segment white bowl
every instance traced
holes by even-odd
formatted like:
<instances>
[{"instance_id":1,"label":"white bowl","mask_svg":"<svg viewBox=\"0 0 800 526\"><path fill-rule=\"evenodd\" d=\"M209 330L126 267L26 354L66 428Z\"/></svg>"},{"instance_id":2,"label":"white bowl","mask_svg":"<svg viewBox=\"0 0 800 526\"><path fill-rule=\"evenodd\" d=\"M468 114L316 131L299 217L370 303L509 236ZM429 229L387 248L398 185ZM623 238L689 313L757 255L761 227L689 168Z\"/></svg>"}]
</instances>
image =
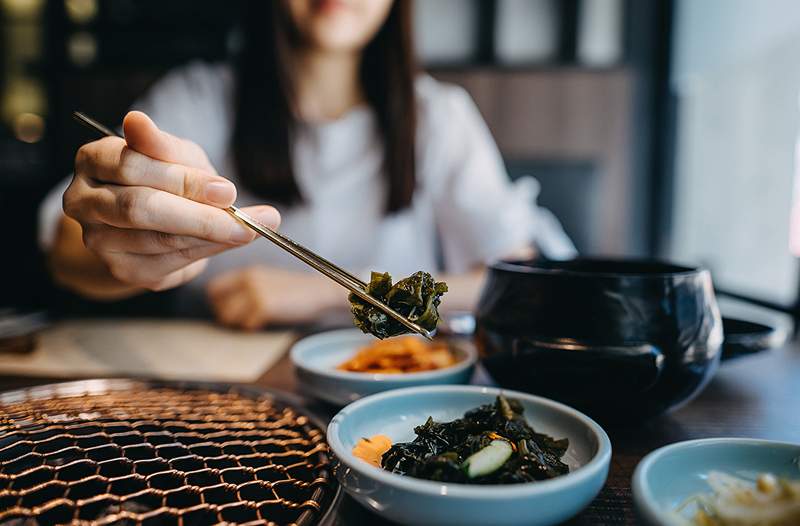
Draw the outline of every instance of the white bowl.
<instances>
[{"instance_id":1,"label":"white bowl","mask_svg":"<svg viewBox=\"0 0 800 526\"><path fill-rule=\"evenodd\" d=\"M427 386L392 391L367 397L344 408L329 422L327 440L334 454L334 473L345 491L370 510L389 519L407 524L453 526L485 525L502 526L520 525L539 526L556 524L569 519L590 503L603 486L609 469L611 450L609 438L600 426L588 417L565 405L543 398L523 393L479 386ZM472 485L443 483L394 474L374 466L354 456L351 450L361 438L385 433L394 443L414 439L413 427L424 423L429 415L438 421L449 421L462 417L465 411L493 401L500 394L519 400L524 407L527 420L535 430L557 438L569 438L569 448L562 460L570 466L570 473L545 481L504 485Z\"/></svg>"},{"instance_id":2,"label":"white bowl","mask_svg":"<svg viewBox=\"0 0 800 526\"><path fill-rule=\"evenodd\" d=\"M449 344L460 360L453 366L426 372L382 374L362 373L338 370L337 366L354 356L359 349L375 342L375 338L356 329L343 329L316 334L299 340L291 349L290 358L296 369L301 389L321 399L338 406L342 406L369 395L393 389L426 385L457 384L465 384L469 382L477 359L477 352L470 340L448 340Z\"/></svg>"},{"instance_id":3,"label":"white bowl","mask_svg":"<svg viewBox=\"0 0 800 526\"><path fill-rule=\"evenodd\" d=\"M677 509L691 497L700 494L709 494L708 475L712 470L754 481L758 474L771 473L781 478L796 480L800 477L797 464L800 457L800 444L743 438L711 438L685 441L665 446L650 453L641 460L634 473L632 487L634 502L639 513L645 524L656 526L681 526L686 524L686 515L677 513Z\"/></svg>"}]
</instances>

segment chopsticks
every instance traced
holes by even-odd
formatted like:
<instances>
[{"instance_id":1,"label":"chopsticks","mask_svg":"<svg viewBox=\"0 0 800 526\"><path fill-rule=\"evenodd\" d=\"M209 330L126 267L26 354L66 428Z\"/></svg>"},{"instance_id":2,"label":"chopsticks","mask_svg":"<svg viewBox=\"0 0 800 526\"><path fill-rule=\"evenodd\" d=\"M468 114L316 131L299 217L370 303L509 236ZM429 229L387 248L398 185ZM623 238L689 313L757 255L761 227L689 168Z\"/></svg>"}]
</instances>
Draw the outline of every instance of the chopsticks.
<instances>
[{"instance_id":1,"label":"chopsticks","mask_svg":"<svg viewBox=\"0 0 800 526\"><path fill-rule=\"evenodd\" d=\"M384 303L367 293L367 285L357 277L289 238L264 225L234 206L230 206L225 210L236 219L260 235L348 290L363 301L377 308L393 319L412 331L418 333L431 341L432 336L426 329L408 319ZM124 137L85 114L75 111L72 116L80 123L101 133L106 136Z\"/></svg>"}]
</instances>

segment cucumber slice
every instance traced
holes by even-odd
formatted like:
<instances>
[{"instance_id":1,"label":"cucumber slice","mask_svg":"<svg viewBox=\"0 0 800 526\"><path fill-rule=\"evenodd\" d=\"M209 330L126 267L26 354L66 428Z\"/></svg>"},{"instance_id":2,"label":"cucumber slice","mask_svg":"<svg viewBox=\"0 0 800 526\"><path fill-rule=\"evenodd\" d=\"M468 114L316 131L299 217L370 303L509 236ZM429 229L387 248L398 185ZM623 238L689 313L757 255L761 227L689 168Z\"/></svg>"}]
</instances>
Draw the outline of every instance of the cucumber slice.
<instances>
[{"instance_id":1,"label":"cucumber slice","mask_svg":"<svg viewBox=\"0 0 800 526\"><path fill-rule=\"evenodd\" d=\"M463 466L469 479L487 475L492 473L498 469L509 459L513 452L512 446L508 441L502 440L493 440L490 444L473 454L465 460Z\"/></svg>"}]
</instances>

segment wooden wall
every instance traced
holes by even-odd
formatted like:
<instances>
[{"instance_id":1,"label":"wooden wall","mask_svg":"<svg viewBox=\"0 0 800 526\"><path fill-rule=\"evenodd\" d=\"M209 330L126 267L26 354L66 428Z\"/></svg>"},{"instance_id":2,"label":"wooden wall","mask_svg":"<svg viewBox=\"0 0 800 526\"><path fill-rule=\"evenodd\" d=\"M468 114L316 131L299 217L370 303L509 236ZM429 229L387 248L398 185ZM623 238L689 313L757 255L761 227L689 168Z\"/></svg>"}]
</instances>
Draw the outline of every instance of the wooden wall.
<instances>
[{"instance_id":1,"label":"wooden wall","mask_svg":"<svg viewBox=\"0 0 800 526\"><path fill-rule=\"evenodd\" d=\"M587 221L594 226L589 250L593 254L627 254L638 251L634 183L630 163L633 84L631 72L623 68L600 70L562 68L527 70L487 69L444 70L431 72L436 78L461 85L469 91L479 107L504 155L507 159L592 162L596 167L595 176L601 178L593 186L599 190L598 202Z\"/></svg>"}]
</instances>

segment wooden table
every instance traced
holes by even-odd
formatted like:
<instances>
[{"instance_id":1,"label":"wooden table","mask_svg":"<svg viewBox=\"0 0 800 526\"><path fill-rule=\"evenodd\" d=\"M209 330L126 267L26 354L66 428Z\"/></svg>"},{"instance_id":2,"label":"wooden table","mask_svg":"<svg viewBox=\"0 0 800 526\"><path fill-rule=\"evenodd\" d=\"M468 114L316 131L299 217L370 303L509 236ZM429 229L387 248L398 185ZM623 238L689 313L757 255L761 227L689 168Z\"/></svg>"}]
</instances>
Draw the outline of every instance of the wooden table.
<instances>
[{"instance_id":1,"label":"wooden table","mask_svg":"<svg viewBox=\"0 0 800 526\"><path fill-rule=\"evenodd\" d=\"M643 456L661 446L683 440L712 437L747 437L800 442L800 342L791 342L782 348L722 364L716 376L700 396L684 407L672 413L629 428L607 428L612 443L613 453L609 478L601 493L586 510L567 524L592 526L637 524L631 496L631 478L636 465ZM257 385L293 392L297 391L297 382L287 356L260 378ZM334 523L338 526L353 526L365 524L389 524L345 497ZM49 382L54 380L0 376L0 390ZM329 408L314 406L316 412L330 412Z\"/></svg>"}]
</instances>

